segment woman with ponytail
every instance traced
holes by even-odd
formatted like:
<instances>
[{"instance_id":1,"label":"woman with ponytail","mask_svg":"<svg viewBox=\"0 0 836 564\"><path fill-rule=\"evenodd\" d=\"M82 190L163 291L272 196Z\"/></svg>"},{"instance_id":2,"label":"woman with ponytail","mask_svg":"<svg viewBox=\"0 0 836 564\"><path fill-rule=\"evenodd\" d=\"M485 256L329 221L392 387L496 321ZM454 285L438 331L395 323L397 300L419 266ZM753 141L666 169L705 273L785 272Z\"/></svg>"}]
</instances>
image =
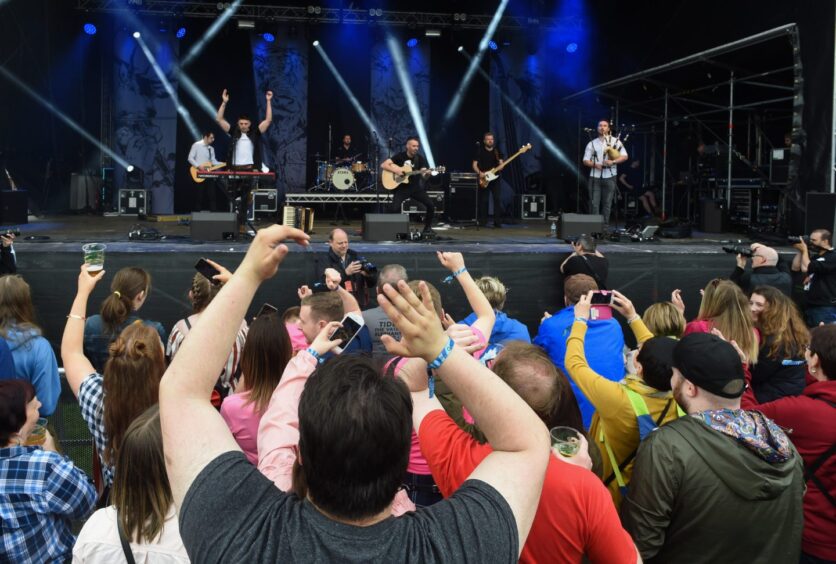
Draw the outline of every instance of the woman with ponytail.
<instances>
[{"instance_id":1,"label":"woman with ponytail","mask_svg":"<svg viewBox=\"0 0 836 564\"><path fill-rule=\"evenodd\" d=\"M84 324L88 299L95 286L103 277L103 272L91 277L84 265L78 279L78 291L66 323L61 346L61 355L68 383L79 401L82 415L93 437L102 467L103 499L113 482L114 466L124 434L133 420L158 401L159 384L166 367L162 342L157 330L138 321L130 324L118 334L109 349L109 357L105 364L103 374L98 373L83 351Z\"/></svg>"},{"instance_id":2,"label":"woman with ponytail","mask_svg":"<svg viewBox=\"0 0 836 564\"><path fill-rule=\"evenodd\" d=\"M101 304L101 315L94 315L87 319L84 328L84 353L100 374L104 369L104 365L109 357L109 346L126 327L140 319L136 314L145 303L151 288L151 276L146 270L136 267L126 267L117 272L111 284L111 292ZM162 325L153 321L141 321L146 325L156 330L162 342L166 341L166 332Z\"/></svg>"}]
</instances>

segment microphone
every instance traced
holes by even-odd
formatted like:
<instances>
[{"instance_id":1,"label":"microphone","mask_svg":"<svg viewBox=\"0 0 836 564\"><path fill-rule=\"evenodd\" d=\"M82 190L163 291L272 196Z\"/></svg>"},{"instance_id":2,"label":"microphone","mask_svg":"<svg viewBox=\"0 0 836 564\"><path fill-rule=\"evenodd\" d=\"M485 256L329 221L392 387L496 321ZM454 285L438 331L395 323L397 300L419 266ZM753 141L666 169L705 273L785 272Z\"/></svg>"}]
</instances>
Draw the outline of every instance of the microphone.
<instances>
[{"instance_id":1,"label":"microphone","mask_svg":"<svg viewBox=\"0 0 836 564\"><path fill-rule=\"evenodd\" d=\"M595 130L596 129L588 128L583 128L583 131L588 132L594 132Z\"/></svg>"},{"instance_id":2,"label":"microphone","mask_svg":"<svg viewBox=\"0 0 836 564\"><path fill-rule=\"evenodd\" d=\"M481 142L477 140L475 143L476 146L480 146L481 144Z\"/></svg>"}]
</instances>

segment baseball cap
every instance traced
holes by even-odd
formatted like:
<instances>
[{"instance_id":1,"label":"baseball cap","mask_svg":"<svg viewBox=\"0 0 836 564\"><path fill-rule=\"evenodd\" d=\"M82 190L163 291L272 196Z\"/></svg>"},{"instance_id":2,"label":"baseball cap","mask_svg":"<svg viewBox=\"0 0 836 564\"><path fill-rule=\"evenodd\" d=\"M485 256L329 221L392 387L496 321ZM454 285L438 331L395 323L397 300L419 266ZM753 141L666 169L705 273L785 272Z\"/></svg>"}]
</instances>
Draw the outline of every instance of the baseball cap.
<instances>
[{"instance_id":1,"label":"baseball cap","mask_svg":"<svg viewBox=\"0 0 836 564\"><path fill-rule=\"evenodd\" d=\"M745 378L740 358L732 345L716 336L708 333L695 333L684 336L675 346L673 352L673 366L688 380L697 386L715 395L726 398L737 398L743 394L745 387Z\"/></svg>"}]
</instances>

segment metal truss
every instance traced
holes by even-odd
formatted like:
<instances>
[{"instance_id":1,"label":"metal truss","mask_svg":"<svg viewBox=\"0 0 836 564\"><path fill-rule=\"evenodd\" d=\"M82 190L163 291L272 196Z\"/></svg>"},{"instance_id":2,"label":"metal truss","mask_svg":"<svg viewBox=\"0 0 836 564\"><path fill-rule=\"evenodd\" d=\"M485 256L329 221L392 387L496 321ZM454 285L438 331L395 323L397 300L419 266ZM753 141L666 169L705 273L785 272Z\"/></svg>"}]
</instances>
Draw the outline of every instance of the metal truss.
<instances>
[{"instance_id":1,"label":"metal truss","mask_svg":"<svg viewBox=\"0 0 836 564\"><path fill-rule=\"evenodd\" d=\"M388 203L392 201L392 192L381 192L379 196L376 194L367 194L351 193L347 194L329 193L287 193L285 196L286 205L299 204L333 203L344 204L370 204L379 202L384 203Z\"/></svg>"}]
</instances>

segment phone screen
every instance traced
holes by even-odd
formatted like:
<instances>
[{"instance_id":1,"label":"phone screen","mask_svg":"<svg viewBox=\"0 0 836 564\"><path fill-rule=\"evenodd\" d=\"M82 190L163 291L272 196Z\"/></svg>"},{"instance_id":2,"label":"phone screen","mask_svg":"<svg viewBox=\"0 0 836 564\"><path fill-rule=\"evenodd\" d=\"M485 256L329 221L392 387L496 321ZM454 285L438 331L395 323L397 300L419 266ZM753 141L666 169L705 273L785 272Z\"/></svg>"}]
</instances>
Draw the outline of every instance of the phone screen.
<instances>
[{"instance_id":1,"label":"phone screen","mask_svg":"<svg viewBox=\"0 0 836 564\"><path fill-rule=\"evenodd\" d=\"M347 315L342 321L342 327L338 327L329 337L330 340L343 339L339 347L344 349L356 335L362 327L362 324L360 324L352 318Z\"/></svg>"},{"instance_id":2,"label":"phone screen","mask_svg":"<svg viewBox=\"0 0 836 564\"><path fill-rule=\"evenodd\" d=\"M263 315L273 313L277 313L277 308L272 305L268 303L264 303L255 318L257 318Z\"/></svg>"},{"instance_id":3,"label":"phone screen","mask_svg":"<svg viewBox=\"0 0 836 564\"><path fill-rule=\"evenodd\" d=\"M220 271L214 267L204 258L200 258L195 265L195 269L201 274L205 277L214 285L218 285L221 283L213 278L216 275L220 274Z\"/></svg>"},{"instance_id":4,"label":"phone screen","mask_svg":"<svg viewBox=\"0 0 836 564\"><path fill-rule=\"evenodd\" d=\"M612 293L608 291L597 291L593 292L590 304L594 306L597 305L603 305L610 306L612 302Z\"/></svg>"}]
</instances>

